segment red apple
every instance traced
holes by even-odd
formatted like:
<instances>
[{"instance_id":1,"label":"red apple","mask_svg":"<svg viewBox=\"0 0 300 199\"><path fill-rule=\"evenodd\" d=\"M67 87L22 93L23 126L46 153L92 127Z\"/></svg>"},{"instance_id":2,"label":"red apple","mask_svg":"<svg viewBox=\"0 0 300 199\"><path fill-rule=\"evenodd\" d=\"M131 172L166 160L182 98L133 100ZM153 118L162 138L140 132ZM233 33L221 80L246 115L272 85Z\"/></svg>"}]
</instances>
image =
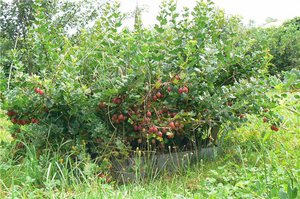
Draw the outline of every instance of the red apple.
<instances>
[{"instance_id":1,"label":"red apple","mask_svg":"<svg viewBox=\"0 0 300 199\"><path fill-rule=\"evenodd\" d=\"M125 120L125 118L123 114L120 114L118 117L118 119L120 122Z\"/></svg>"},{"instance_id":2,"label":"red apple","mask_svg":"<svg viewBox=\"0 0 300 199\"><path fill-rule=\"evenodd\" d=\"M164 134L160 131L158 131L157 134L157 136L162 137L163 135Z\"/></svg>"},{"instance_id":3,"label":"red apple","mask_svg":"<svg viewBox=\"0 0 300 199\"><path fill-rule=\"evenodd\" d=\"M22 119L18 121L18 124L23 125L27 124L26 123L26 121Z\"/></svg>"},{"instance_id":4,"label":"red apple","mask_svg":"<svg viewBox=\"0 0 300 199\"><path fill-rule=\"evenodd\" d=\"M149 128L149 133L157 133L158 131L157 127L153 126Z\"/></svg>"},{"instance_id":5,"label":"red apple","mask_svg":"<svg viewBox=\"0 0 300 199\"><path fill-rule=\"evenodd\" d=\"M157 101L157 99L158 99L156 95L153 96L153 101Z\"/></svg>"},{"instance_id":6,"label":"red apple","mask_svg":"<svg viewBox=\"0 0 300 199\"><path fill-rule=\"evenodd\" d=\"M233 103L229 101L225 104L228 104L226 105L230 107L234 104Z\"/></svg>"},{"instance_id":7,"label":"red apple","mask_svg":"<svg viewBox=\"0 0 300 199\"><path fill-rule=\"evenodd\" d=\"M17 113L15 111L11 110L7 112L7 116L11 117L15 115L17 115Z\"/></svg>"},{"instance_id":8,"label":"red apple","mask_svg":"<svg viewBox=\"0 0 300 199\"><path fill-rule=\"evenodd\" d=\"M263 120L264 123L268 122L268 118L264 117Z\"/></svg>"},{"instance_id":9,"label":"red apple","mask_svg":"<svg viewBox=\"0 0 300 199\"><path fill-rule=\"evenodd\" d=\"M138 131L139 130L138 125L133 125L134 131Z\"/></svg>"},{"instance_id":10,"label":"red apple","mask_svg":"<svg viewBox=\"0 0 300 199\"><path fill-rule=\"evenodd\" d=\"M156 93L157 98L162 98L164 96L159 92Z\"/></svg>"},{"instance_id":11,"label":"red apple","mask_svg":"<svg viewBox=\"0 0 300 199\"><path fill-rule=\"evenodd\" d=\"M174 122L173 121L169 123L169 127L172 129L175 129L176 127Z\"/></svg>"},{"instance_id":12,"label":"red apple","mask_svg":"<svg viewBox=\"0 0 300 199\"><path fill-rule=\"evenodd\" d=\"M39 90L39 94L42 95L44 95L44 91L43 90Z\"/></svg>"},{"instance_id":13,"label":"red apple","mask_svg":"<svg viewBox=\"0 0 300 199\"><path fill-rule=\"evenodd\" d=\"M138 127L139 132L140 131L142 130L142 126L140 124Z\"/></svg>"},{"instance_id":14,"label":"red apple","mask_svg":"<svg viewBox=\"0 0 300 199\"><path fill-rule=\"evenodd\" d=\"M149 111L145 114L149 117L153 116L151 115L153 114Z\"/></svg>"},{"instance_id":15,"label":"red apple","mask_svg":"<svg viewBox=\"0 0 300 199\"><path fill-rule=\"evenodd\" d=\"M273 125L271 126L271 130L275 131L279 131L279 128L277 126Z\"/></svg>"},{"instance_id":16,"label":"red apple","mask_svg":"<svg viewBox=\"0 0 300 199\"><path fill-rule=\"evenodd\" d=\"M182 89L182 90L184 93L188 93L189 90L188 87L184 86Z\"/></svg>"},{"instance_id":17,"label":"red apple","mask_svg":"<svg viewBox=\"0 0 300 199\"><path fill-rule=\"evenodd\" d=\"M179 94L182 94L183 92L183 88L179 88L178 91Z\"/></svg>"},{"instance_id":18,"label":"red apple","mask_svg":"<svg viewBox=\"0 0 300 199\"><path fill-rule=\"evenodd\" d=\"M113 120L111 121L116 121L118 119L118 115L116 114L114 114L111 119Z\"/></svg>"},{"instance_id":19,"label":"red apple","mask_svg":"<svg viewBox=\"0 0 300 199\"><path fill-rule=\"evenodd\" d=\"M118 97L114 98L113 98L112 102L116 104L121 104L122 103L122 99Z\"/></svg>"},{"instance_id":20,"label":"red apple","mask_svg":"<svg viewBox=\"0 0 300 199\"><path fill-rule=\"evenodd\" d=\"M146 117L145 119L144 117L144 122L147 123L149 123L151 120L151 118Z\"/></svg>"},{"instance_id":21,"label":"red apple","mask_svg":"<svg viewBox=\"0 0 300 199\"><path fill-rule=\"evenodd\" d=\"M16 118L12 118L11 122L14 124L18 123L18 120Z\"/></svg>"}]
</instances>

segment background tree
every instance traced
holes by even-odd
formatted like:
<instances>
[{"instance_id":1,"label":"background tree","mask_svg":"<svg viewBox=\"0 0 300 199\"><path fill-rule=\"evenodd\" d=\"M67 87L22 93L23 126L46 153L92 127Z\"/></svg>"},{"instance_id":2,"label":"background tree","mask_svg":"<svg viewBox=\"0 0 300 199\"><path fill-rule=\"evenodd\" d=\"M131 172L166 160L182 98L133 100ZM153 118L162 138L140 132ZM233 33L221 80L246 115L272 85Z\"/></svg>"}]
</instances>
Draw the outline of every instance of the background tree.
<instances>
[{"instance_id":1,"label":"background tree","mask_svg":"<svg viewBox=\"0 0 300 199\"><path fill-rule=\"evenodd\" d=\"M31 0L25 1L19 0L15 0L11 2L2 1L0 3L1 8L0 23L1 58L0 62L7 74L12 64L13 56L17 57L17 59L22 61L22 64L28 72L36 72L32 49L33 47L30 42L37 32L36 30L42 27L42 28L46 37L48 34L52 36L53 40L47 40L51 43L55 42L55 37L61 37L60 33L70 37L71 32L75 35L84 27L88 28L91 23L98 17L100 16L101 9L100 8L106 0L95 1L89 0L72 1L58 0L51 0L47 1L39 0ZM35 56L47 56L44 45L44 49L38 52ZM17 55L11 51L17 49Z\"/></svg>"}]
</instances>

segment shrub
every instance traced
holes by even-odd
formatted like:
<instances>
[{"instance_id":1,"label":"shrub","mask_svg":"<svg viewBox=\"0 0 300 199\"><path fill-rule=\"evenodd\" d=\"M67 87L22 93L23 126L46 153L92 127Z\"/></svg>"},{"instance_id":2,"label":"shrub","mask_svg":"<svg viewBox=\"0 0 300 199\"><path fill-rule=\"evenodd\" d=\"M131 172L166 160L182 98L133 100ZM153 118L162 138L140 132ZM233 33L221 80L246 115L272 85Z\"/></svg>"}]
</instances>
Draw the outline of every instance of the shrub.
<instances>
[{"instance_id":1,"label":"shrub","mask_svg":"<svg viewBox=\"0 0 300 199\"><path fill-rule=\"evenodd\" d=\"M276 103L265 94L270 90L262 79L268 72L270 54L254 40L250 38L247 31L236 17L226 17L223 11L215 9L212 3L199 2L193 11L185 10L181 16L176 10L176 4L172 2L163 4L154 27L149 29L138 26L133 30L121 28L124 16L118 10L119 4L107 4L103 9L103 15L93 28L84 30L73 39L62 37L59 30L54 31L55 27L47 26L48 32L44 31L42 23L30 30L28 43L32 48L32 53L37 58L33 67L40 69L29 72L22 72L26 66L17 68L13 72L10 89L4 92L5 97L4 106L14 125L12 130L13 136L32 143L42 151L45 146L58 147L65 141L69 141L65 146L65 152L72 151L80 159L80 151L88 150L92 155L106 157L112 155L117 156L126 154L129 146L146 148L150 145L163 151L169 146L192 147L195 141L207 136L211 140L216 141L220 127L226 123L234 126L247 120L247 114L267 114L270 124L272 121L272 113L266 113ZM38 46L48 46L46 50Z\"/></svg>"},{"instance_id":2,"label":"shrub","mask_svg":"<svg viewBox=\"0 0 300 199\"><path fill-rule=\"evenodd\" d=\"M261 43L265 43L265 44L270 50L272 56L271 65L269 68L270 73L273 75L279 74L284 71L288 71L294 69L298 69L299 71L300 65L300 33L300 17L293 18L295 19L287 21L278 27L274 27L258 29L254 29L256 39Z\"/></svg>"}]
</instances>

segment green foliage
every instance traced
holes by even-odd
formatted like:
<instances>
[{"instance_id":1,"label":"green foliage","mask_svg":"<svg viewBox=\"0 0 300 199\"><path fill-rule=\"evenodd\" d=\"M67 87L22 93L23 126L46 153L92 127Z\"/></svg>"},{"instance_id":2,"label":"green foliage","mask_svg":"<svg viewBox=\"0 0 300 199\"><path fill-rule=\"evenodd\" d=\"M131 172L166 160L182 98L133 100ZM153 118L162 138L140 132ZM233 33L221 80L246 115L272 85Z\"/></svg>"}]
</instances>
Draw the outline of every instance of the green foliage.
<instances>
[{"instance_id":1,"label":"green foliage","mask_svg":"<svg viewBox=\"0 0 300 199\"><path fill-rule=\"evenodd\" d=\"M150 198L154 197L173 198L184 197L193 198L297 198L299 194L299 154L294 151L300 151L299 140L299 70L285 71L282 80L274 76L266 78L275 67L269 67L271 58L277 54L272 50L268 51L266 46L277 39L267 37L275 29L267 33L245 29L237 17L226 17L223 11L216 9L211 2L200 1L192 12L187 9L181 14L177 12L175 1L163 2L154 28L144 28L138 18L134 31L121 28L125 15L120 12L118 3L107 3L99 9L99 18L92 28L80 29L75 36L67 36L65 27L58 24L68 24L68 17L62 17L62 22L48 19L47 7L39 6L39 0L32 3L32 18L26 30L26 39L12 41L6 36L0 36L4 42L5 56L0 65L0 105L7 115L0 111L0 140L12 142L0 144L0 197L59 198L79 197L86 198ZM221 143L225 154L214 162L203 162L179 174L163 175L158 179L150 179L150 184L131 184L120 186L110 185L110 158L121 158L128 156L131 148L152 149L164 152L170 146L192 149L194 144L203 144L202 137L215 143L220 129L232 129ZM291 40L294 25L286 25L291 34L287 34L286 46L292 45ZM84 27L78 18L68 12L71 21L78 27ZM67 4L52 11L67 10L72 4ZM8 131L13 139L7 136Z\"/></svg>"},{"instance_id":2,"label":"green foliage","mask_svg":"<svg viewBox=\"0 0 300 199\"><path fill-rule=\"evenodd\" d=\"M260 29L254 29L254 32L258 33L255 38L260 42L266 44L270 50L270 52L273 57L271 61L272 65L269 70L272 75L275 75L283 71L288 71L292 69L300 69L300 32L299 17L298 17L286 22L282 25L278 27L274 27L258 30Z\"/></svg>"},{"instance_id":3,"label":"green foliage","mask_svg":"<svg viewBox=\"0 0 300 199\"><path fill-rule=\"evenodd\" d=\"M36 66L44 62L49 63L51 54L52 50L61 50L54 47L61 47L63 44L59 37L69 36L68 34L72 29L75 33L85 26L90 22L94 20L100 15L99 11L105 0L94 1L90 0L71 1L57 0L50 0L46 1L40 0L27 0L25 1L15 0L10 2L2 1L0 3L1 8L0 27L0 41L1 56L0 65L5 67L4 68L7 74L13 64L14 65L13 59L16 58L18 62L23 64L28 73L37 72L40 67L37 70ZM39 31L44 31L43 38L40 37L41 35L37 33ZM40 58L36 56L38 55L42 56ZM43 51L43 53L35 51ZM35 59L40 59L39 62Z\"/></svg>"},{"instance_id":4,"label":"green foliage","mask_svg":"<svg viewBox=\"0 0 300 199\"><path fill-rule=\"evenodd\" d=\"M140 27L132 31L120 28L125 16L119 12L119 3L107 3L101 10L102 15L93 28L83 31L74 39L66 37L62 28L56 26L48 20L43 9L36 13L34 25L30 28L26 42L30 50L25 54L31 57L31 65L26 65L20 61L21 51L17 50L12 51L12 69L9 81L10 88L4 92L4 107L8 112L14 125L11 131L14 137L32 143L41 151L45 146L58 147L62 142L69 141L65 148L67 152L73 145L80 149L86 149L92 154L105 157L112 155L108 150L117 156L125 152L126 146L147 148L148 143L159 149L164 150L165 146L178 146L183 147L187 144L191 147L192 141L201 142L204 132L208 132L208 138L215 142L218 134L210 132L224 124L235 126L247 120L247 114L263 114L267 108L274 107L276 103L265 94L269 91L263 78L267 73L271 55L253 39L248 37L248 33L236 17L226 17L222 11L215 9L212 3L199 2L192 12L185 10L180 19L176 9L176 4L172 1L163 4L153 30ZM277 125L278 120L270 115L269 122Z\"/></svg>"}]
</instances>

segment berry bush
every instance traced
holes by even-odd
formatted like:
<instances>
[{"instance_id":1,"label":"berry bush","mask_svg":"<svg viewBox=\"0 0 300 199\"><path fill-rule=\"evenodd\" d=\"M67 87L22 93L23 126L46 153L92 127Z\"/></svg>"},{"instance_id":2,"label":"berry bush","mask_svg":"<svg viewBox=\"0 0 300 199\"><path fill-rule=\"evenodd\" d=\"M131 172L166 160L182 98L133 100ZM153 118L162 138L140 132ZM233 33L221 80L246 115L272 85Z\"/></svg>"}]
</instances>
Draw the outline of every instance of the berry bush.
<instances>
[{"instance_id":1,"label":"berry bush","mask_svg":"<svg viewBox=\"0 0 300 199\"><path fill-rule=\"evenodd\" d=\"M163 3L159 12L156 25L152 28L144 28L139 20L136 24L134 30L122 27L125 16L120 13L118 3L107 3L102 10L103 15L92 28L82 30L72 37L63 36L63 31L43 19L43 12L37 12L39 22L32 26L29 33L28 46L31 50L32 66L28 67L18 61L19 52L12 53L13 69L1 84L3 105L13 124L11 131L13 137L33 144L42 151L47 146L55 148L61 147L66 152L72 151L79 159L81 151L88 151L91 155L105 157L111 155L117 156L126 155L129 149L138 147L146 149L151 146L162 151L167 150L167 146L190 147L206 138L215 143L219 133L225 125L236 126L247 120L247 114L261 114L264 121L269 122L272 129L279 130L276 118L269 110L276 103L266 94L269 90L264 79L268 74L268 68L271 56L256 40L251 38L246 28L242 26L238 18L225 16L224 12L215 8L212 2L199 2L193 11L186 9L181 14L177 11L176 5L173 1Z\"/></svg>"}]
</instances>

